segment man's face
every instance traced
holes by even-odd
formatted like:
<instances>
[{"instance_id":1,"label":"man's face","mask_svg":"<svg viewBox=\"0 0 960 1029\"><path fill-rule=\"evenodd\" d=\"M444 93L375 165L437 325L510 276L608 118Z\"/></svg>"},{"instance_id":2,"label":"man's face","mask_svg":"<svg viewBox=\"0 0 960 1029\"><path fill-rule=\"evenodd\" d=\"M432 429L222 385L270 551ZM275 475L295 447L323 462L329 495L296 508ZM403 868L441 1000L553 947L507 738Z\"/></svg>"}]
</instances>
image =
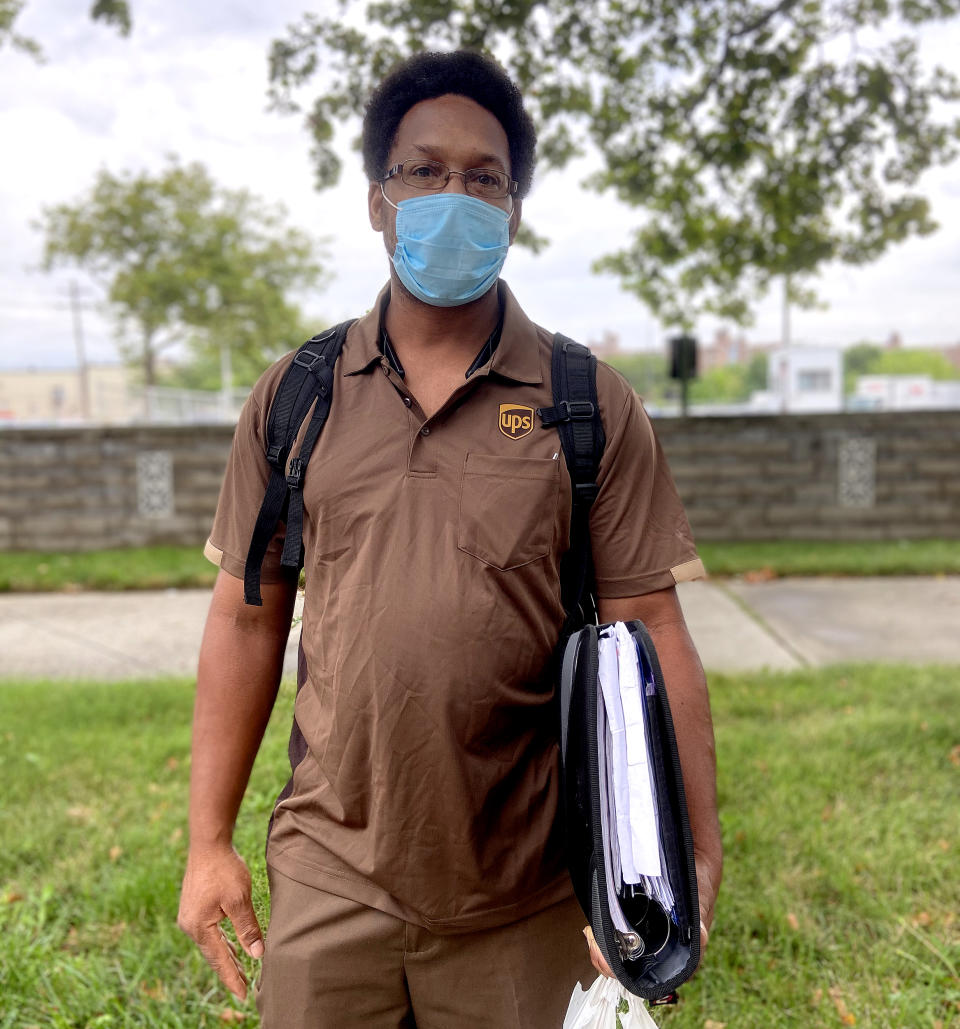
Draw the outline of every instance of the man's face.
<instances>
[{"instance_id":1,"label":"man's face","mask_svg":"<svg viewBox=\"0 0 960 1029\"><path fill-rule=\"evenodd\" d=\"M387 166L391 167L408 159L423 158L443 163L453 171L463 172L475 168L491 168L512 175L507 136L498 118L474 101L461 95L449 94L418 103L409 110L399 124L395 140L388 156ZM368 198L370 222L374 230L382 232L388 255L392 256L396 246L395 209L384 201L379 183L370 183ZM430 194L404 184L398 174L382 184L386 196L395 204L414 196L425 196ZM512 211L510 222L510 240L512 244L520 222L520 202L509 196L504 198L486 201L508 212ZM464 181L460 175L451 175L444 191L466 193Z\"/></svg>"}]
</instances>

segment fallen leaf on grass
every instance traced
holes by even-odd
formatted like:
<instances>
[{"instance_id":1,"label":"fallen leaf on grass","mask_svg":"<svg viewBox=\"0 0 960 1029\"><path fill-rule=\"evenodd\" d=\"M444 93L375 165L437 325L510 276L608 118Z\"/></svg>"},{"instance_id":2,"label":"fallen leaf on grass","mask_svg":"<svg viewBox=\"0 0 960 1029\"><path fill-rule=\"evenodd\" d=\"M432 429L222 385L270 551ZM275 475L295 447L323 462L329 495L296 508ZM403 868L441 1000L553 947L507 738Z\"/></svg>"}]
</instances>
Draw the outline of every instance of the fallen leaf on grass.
<instances>
[{"instance_id":1,"label":"fallen leaf on grass","mask_svg":"<svg viewBox=\"0 0 960 1029\"><path fill-rule=\"evenodd\" d=\"M165 999L165 989L163 984L159 979L151 986L144 982L140 982L140 991L144 996L157 1001L161 1001Z\"/></svg>"},{"instance_id":2,"label":"fallen leaf on grass","mask_svg":"<svg viewBox=\"0 0 960 1029\"><path fill-rule=\"evenodd\" d=\"M911 919L911 923L915 926L920 926L929 927L933 919L928 911L922 911L915 914Z\"/></svg>"},{"instance_id":3,"label":"fallen leaf on grass","mask_svg":"<svg viewBox=\"0 0 960 1029\"><path fill-rule=\"evenodd\" d=\"M88 821L94 816L94 811L89 807L81 805L70 806L65 813L71 818L80 821Z\"/></svg>"},{"instance_id":4,"label":"fallen leaf on grass","mask_svg":"<svg viewBox=\"0 0 960 1029\"><path fill-rule=\"evenodd\" d=\"M170 806L170 802L164 799L160 804L149 816L151 822L157 822L162 818Z\"/></svg>"},{"instance_id":5,"label":"fallen leaf on grass","mask_svg":"<svg viewBox=\"0 0 960 1029\"><path fill-rule=\"evenodd\" d=\"M708 1018L704 1023L703 1029L724 1029L728 1023L716 1021Z\"/></svg>"},{"instance_id":6,"label":"fallen leaf on grass","mask_svg":"<svg viewBox=\"0 0 960 1029\"><path fill-rule=\"evenodd\" d=\"M843 1025L856 1025L856 1016L847 1010L842 994L842 990L839 987L835 986L827 990Z\"/></svg>"},{"instance_id":7,"label":"fallen leaf on grass","mask_svg":"<svg viewBox=\"0 0 960 1029\"><path fill-rule=\"evenodd\" d=\"M168 770L172 771L176 770L179 766L179 759L175 757L170 757L166 762L166 766Z\"/></svg>"},{"instance_id":8,"label":"fallen leaf on grass","mask_svg":"<svg viewBox=\"0 0 960 1029\"><path fill-rule=\"evenodd\" d=\"M811 997L811 1004L814 1006L818 1006L821 1002L824 996L824 992L822 988L816 988Z\"/></svg>"},{"instance_id":9,"label":"fallen leaf on grass","mask_svg":"<svg viewBox=\"0 0 960 1029\"><path fill-rule=\"evenodd\" d=\"M117 845L114 846L109 849L109 860L112 862L116 862L123 853L123 848Z\"/></svg>"},{"instance_id":10,"label":"fallen leaf on grass","mask_svg":"<svg viewBox=\"0 0 960 1029\"><path fill-rule=\"evenodd\" d=\"M245 1013L231 1009L224 1009L220 1015L220 1021L227 1023L239 1023L244 1021L246 1017Z\"/></svg>"},{"instance_id":11,"label":"fallen leaf on grass","mask_svg":"<svg viewBox=\"0 0 960 1029\"><path fill-rule=\"evenodd\" d=\"M778 577L776 572L771 566L763 566L763 567L746 571L743 575L743 581L747 583L761 583L771 581Z\"/></svg>"},{"instance_id":12,"label":"fallen leaf on grass","mask_svg":"<svg viewBox=\"0 0 960 1029\"><path fill-rule=\"evenodd\" d=\"M25 899L23 894L20 891L12 890L4 895L4 902L7 904L11 904L21 902Z\"/></svg>"},{"instance_id":13,"label":"fallen leaf on grass","mask_svg":"<svg viewBox=\"0 0 960 1029\"><path fill-rule=\"evenodd\" d=\"M786 920L790 928L794 931L799 931L799 922L797 916L792 912L788 912L786 916Z\"/></svg>"},{"instance_id":14,"label":"fallen leaf on grass","mask_svg":"<svg viewBox=\"0 0 960 1029\"><path fill-rule=\"evenodd\" d=\"M183 830L181 827L177 827L170 835L168 839L171 844L177 843L182 839L183 835Z\"/></svg>"},{"instance_id":15,"label":"fallen leaf on grass","mask_svg":"<svg viewBox=\"0 0 960 1029\"><path fill-rule=\"evenodd\" d=\"M937 844L942 851L946 852L950 846L949 842L945 839L941 839L937 841Z\"/></svg>"},{"instance_id":16,"label":"fallen leaf on grass","mask_svg":"<svg viewBox=\"0 0 960 1029\"><path fill-rule=\"evenodd\" d=\"M951 749L950 754L950 760L953 765L960 768L960 743Z\"/></svg>"}]
</instances>

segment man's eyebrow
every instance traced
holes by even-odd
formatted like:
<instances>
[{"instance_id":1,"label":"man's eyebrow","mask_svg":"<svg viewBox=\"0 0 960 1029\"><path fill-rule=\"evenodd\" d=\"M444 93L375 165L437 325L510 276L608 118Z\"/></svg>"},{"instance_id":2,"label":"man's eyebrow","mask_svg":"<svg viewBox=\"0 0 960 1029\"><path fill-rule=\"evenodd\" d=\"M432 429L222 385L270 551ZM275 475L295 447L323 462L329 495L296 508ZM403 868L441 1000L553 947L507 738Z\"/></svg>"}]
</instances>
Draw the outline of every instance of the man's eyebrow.
<instances>
[{"instance_id":1,"label":"man's eyebrow","mask_svg":"<svg viewBox=\"0 0 960 1029\"><path fill-rule=\"evenodd\" d=\"M506 170L503 160L498 156L494 154L481 154L470 167L487 167L493 165ZM440 160L443 164L442 157L442 148L428 144L413 144L413 149L433 159Z\"/></svg>"}]
</instances>

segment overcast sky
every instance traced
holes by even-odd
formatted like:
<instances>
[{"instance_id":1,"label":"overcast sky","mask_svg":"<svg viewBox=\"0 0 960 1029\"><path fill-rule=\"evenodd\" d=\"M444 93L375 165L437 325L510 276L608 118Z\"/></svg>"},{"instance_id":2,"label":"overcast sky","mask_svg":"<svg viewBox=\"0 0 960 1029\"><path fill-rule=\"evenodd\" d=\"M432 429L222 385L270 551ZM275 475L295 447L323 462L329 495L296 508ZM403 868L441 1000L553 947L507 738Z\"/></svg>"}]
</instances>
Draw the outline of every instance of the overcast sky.
<instances>
[{"instance_id":1,"label":"overcast sky","mask_svg":"<svg viewBox=\"0 0 960 1029\"><path fill-rule=\"evenodd\" d=\"M95 291L79 274L40 272L40 236L30 225L44 206L74 199L89 187L97 170L160 169L168 152L205 163L217 181L284 202L297 226L330 240L336 275L323 292L304 300L305 309L323 323L366 311L387 274L386 254L366 219L366 185L358 157L346 143L356 132L343 134L344 173L339 188L319 194L313 189L308 140L299 117L267 112L267 48L306 8L302 0L231 0L211 5L181 0L133 0L134 32L127 40L85 16L90 3L73 0L29 0L17 29L41 42L48 60L43 65L7 48L0 52L0 367L69 366L76 360L67 295L71 277L91 299ZM525 220L554 244L539 257L514 249L503 273L531 318L584 341L615 331L626 346L654 346L665 333L637 300L619 289L616 278L590 274L592 260L623 245L634 214L611 199L581 189L578 183L591 168L588 163L540 178L524 207ZM941 228L934 236L907 242L867 269L834 268L824 276L819 288L831 305L827 311L793 312L794 339L810 343L847 343L865 339L881 341L897 330L909 344L960 342L960 163L930 172L922 183ZM114 361L118 355L109 324L92 306L83 312L89 360ZM930 61L955 66L960 47L960 20L925 33L924 53ZM758 322L746 335L756 343L780 338L780 301L772 296L758 308ZM721 323L708 318L697 329L708 340Z\"/></svg>"}]
</instances>

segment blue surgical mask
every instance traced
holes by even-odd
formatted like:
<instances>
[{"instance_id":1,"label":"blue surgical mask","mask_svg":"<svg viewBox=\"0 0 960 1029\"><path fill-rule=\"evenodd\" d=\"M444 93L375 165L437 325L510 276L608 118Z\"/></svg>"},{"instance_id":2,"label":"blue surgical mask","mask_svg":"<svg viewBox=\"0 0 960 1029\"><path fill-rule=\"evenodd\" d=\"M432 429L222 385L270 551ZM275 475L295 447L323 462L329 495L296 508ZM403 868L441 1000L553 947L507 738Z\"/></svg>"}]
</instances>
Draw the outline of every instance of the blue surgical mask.
<instances>
[{"instance_id":1,"label":"blue surgical mask","mask_svg":"<svg viewBox=\"0 0 960 1029\"><path fill-rule=\"evenodd\" d=\"M469 303L486 293L496 282L505 260L509 246L509 213L492 204L467 194L442 192L403 200L398 206L384 197L397 210L396 225L397 242L392 260L401 282L415 297L432 306L453 307Z\"/></svg>"}]
</instances>

